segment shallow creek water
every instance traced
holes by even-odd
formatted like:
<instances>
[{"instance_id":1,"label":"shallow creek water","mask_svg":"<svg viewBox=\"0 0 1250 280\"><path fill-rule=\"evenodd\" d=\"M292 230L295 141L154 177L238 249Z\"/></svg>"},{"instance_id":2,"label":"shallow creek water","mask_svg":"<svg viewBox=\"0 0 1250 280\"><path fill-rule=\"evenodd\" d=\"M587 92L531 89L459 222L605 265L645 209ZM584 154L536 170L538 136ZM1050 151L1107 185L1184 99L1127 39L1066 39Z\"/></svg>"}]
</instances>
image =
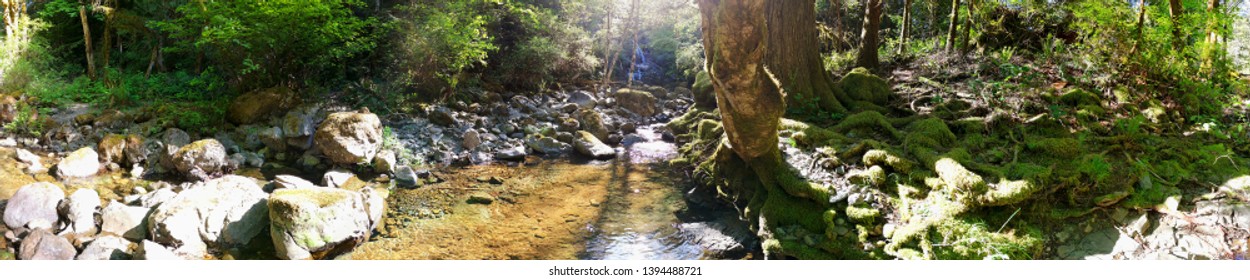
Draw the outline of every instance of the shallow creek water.
<instances>
[{"instance_id":1,"label":"shallow creek water","mask_svg":"<svg viewBox=\"0 0 1250 280\"><path fill-rule=\"evenodd\" d=\"M498 164L460 168L441 175L447 182L412 190L398 190L392 194L390 219L401 226L362 246L349 257L355 259L694 259L707 258L697 236L683 232L679 225L733 214L732 210L716 211L688 204L684 196L685 176L666 166L665 162L676 154L674 144L662 141L653 127L639 128L639 137L626 137L619 157L610 161L594 161L577 158L539 161L513 166ZM466 195L491 195L496 199L490 204L466 203ZM485 178L502 178L498 184L483 183ZM424 215L444 207L443 215Z\"/></svg>"}]
</instances>

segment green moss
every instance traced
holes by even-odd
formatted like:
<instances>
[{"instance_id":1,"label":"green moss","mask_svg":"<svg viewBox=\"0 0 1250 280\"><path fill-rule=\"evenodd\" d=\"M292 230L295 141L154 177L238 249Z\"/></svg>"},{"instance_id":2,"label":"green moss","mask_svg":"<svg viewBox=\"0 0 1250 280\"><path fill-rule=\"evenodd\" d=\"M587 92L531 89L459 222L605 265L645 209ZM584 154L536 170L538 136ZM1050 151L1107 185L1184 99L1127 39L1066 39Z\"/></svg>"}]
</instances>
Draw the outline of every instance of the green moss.
<instances>
[{"instance_id":1,"label":"green moss","mask_svg":"<svg viewBox=\"0 0 1250 280\"><path fill-rule=\"evenodd\" d=\"M881 214L879 210L870 206L849 205L846 209L847 217L856 224L865 225L874 225L879 217L880 218Z\"/></svg>"},{"instance_id":2,"label":"green moss","mask_svg":"<svg viewBox=\"0 0 1250 280\"><path fill-rule=\"evenodd\" d=\"M827 143L831 141L840 142L850 142L850 139L834 131L812 125L802 122L789 119L782 119L780 129L784 132L792 132L792 138L808 146L819 146Z\"/></svg>"},{"instance_id":3,"label":"green moss","mask_svg":"<svg viewBox=\"0 0 1250 280\"><path fill-rule=\"evenodd\" d=\"M693 93L693 97L696 107L706 109L713 109L717 107L715 92L710 80L710 73L703 71L696 75L695 81L691 88Z\"/></svg>"},{"instance_id":4,"label":"green moss","mask_svg":"<svg viewBox=\"0 0 1250 280\"><path fill-rule=\"evenodd\" d=\"M703 119L698 122L697 129L697 136L701 139L711 139L720 138L723 133L723 128L721 123L717 121L708 119Z\"/></svg>"},{"instance_id":5,"label":"green moss","mask_svg":"<svg viewBox=\"0 0 1250 280\"><path fill-rule=\"evenodd\" d=\"M849 181L855 184L866 186L879 187L884 186L886 179L886 172L880 166L874 165L864 170L856 170L849 172L846 176Z\"/></svg>"},{"instance_id":6,"label":"green moss","mask_svg":"<svg viewBox=\"0 0 1250 280\"><path fill-rule=\"evenodd\" d=\"M864 153L862 157L862 161L864 165L881 165L889 167L895 171L903 173L910 173L913 163L906 159L897 156L887 151L876 149Z\"/></svg>"},{"instance_id":7,"label":"green moss","mask_svg":"<svg viewBox=\"0 0 1250 280\"><path fill-rule=\"evenodd\" d=\"M884 105L894 98L894 94L885 80L873 74L864 68L855 68L844 76L839 83L841 89L848 97L855 100L871 102L877 105Z\"/></svg>"},{"instance_id":8,"label":"green moss","mask_svg":"<svg viewBox=\"0 0 1250 280\"><path fill-rule=\"evenodd\" d=\"M697 125L700 120L710 119L711 120L719 120L719 113L698 108L699 107L693 107L684 114L667 123L666 126L676 134L686 134L695 130Z\"/></svg>"},{"instance_id":9,"label":"green moss","mask_svg":"<svg viewBox=\"0 0 1250 280\"><path fill-rule=\"evenodd\" d=\"M1074 158L1080 155L1082 151L1081 147L1081 143L1078 139L1072 138L1030 138L1026 143L1026 148L1038 154L1059 158Z\"/></svg>"},{"instance_id":10,"label":"green moss","mask_svg":"<svg viewBox=\"0 0 1250 280\"><path fill-rule=\"evenodd\" d=\"M1019 203L1028 199L1041 188L1036 185L1024 180L1010 181L1005 180L994 185L992 189L983 196L981 200L981 205L986 206L999 206Z\"/></svg>"},{"instance_id":11,"label":"green moss","mask_svg":"<svg viewBox=\"0 0 1250 280\"><path fill-rule=\"evenodd\" d=\"M1013 232L1002 233L990 230L984 222L976 219L950 219L944 221L936 226L935 240L945 241L944 246L934 246L932 252L937 259L1035 259L1040 257L1044 249L1044 243L1038 230L1027 228Z\"/></svg>"},{"instance_id":12,"label":"green moss","mask_svg":"<svg viewBox=\"0 0 1250 280\"><path fill-rule=\"evenodd\" d=\"M1075 88L1068 91L1060 96L1059 101L1065 104L1073 106L1088 105L1098 105L1101 99L1099 96L1083 89Z\"/></svg>"},{"instance_id":13,"label":"green moss","mask_svg":"<svg viewBox=\"0 0 1250 280\"><path fill-rule=\"evenodd\" d=\"M942 186L953 192L973 196L978 196L986 192L988 188L982 177L968 170L958 162L949 158L942 158L936 162L934 168L942 182Z\"/></svg>"},{"instance_id":14,"label":"green moss","mask_svg":"<svg viewBox=\"0 0 1250 280\"><path fill-rule=\"evenodd\" d=\"M944 147L948 147L956 142L956 136L942 120L935 118L928 118L911 123L906 129L910 134L906 137L914 144L923 144L927 147L933 148Z\"/></svg>"},{"instance_id":15,"label":"green moss","mask_svg":"<svg viewBox=\"0 0 1250 280\"><path fill-rule=\"evenodd\" d=\"M835 131L843 133L854 131L862 132L868 134L875 132L879 132L895 139L901 139L902 135L898 130L893 127L890 123L881 113L874 111L866 111L849 116L844 120L834 127Z\"/></svg>"}]
</instances>

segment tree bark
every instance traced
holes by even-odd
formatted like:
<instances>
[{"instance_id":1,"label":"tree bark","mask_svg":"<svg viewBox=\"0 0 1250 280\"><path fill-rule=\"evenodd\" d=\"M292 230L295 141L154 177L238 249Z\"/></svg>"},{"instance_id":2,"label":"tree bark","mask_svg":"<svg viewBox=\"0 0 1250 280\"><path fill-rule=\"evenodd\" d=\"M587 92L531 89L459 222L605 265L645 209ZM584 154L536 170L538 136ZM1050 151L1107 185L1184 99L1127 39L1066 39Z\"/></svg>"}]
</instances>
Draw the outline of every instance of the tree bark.
<instances>
[{"instance_id":1,"label":"tree bark","mask_svg":"<svg viewBox=\"0 0 1250 280\"><path fill-rule=\"evenodd\" d=\"M966 21L963 32L961 40L962 52L966 54L972 49L970 42L971 32L974 25L974 14L977 8L977 0L968 0L968 14L965 20Z\"/></svg>"},{"instance_id":2,"label":"tree bark","mask_svg":"<svg viewBox=\"0 0 1250 280\"><path fill-rule=\"evenodd\" d=\"M766 71L764 62L768 49L769 37L765 14L766 1L750 0L699 0L701 13L707 66L725 127L726 134L734 152L750 164L778 152L778 128L784 108L780 90Z\"/></svg>"},{"instance_id":3,"label":"tree bark","mask_svg":"<svg viewBox=\"0 0 1250 280\"><path fill-rule=\"evenodd\" d=\"M93 80L96 78L91 38L91 34L88 22L86 4L81 4L79 10L80 18L84 34L85 52L88 66L87 69L88 77Z\"/></svg>"},{"instance_id":4,"label":"tree bark","mask_svg":"<svg viewBox=\"0 0 1250 280\"><path fill-rule=\"evenodd\" d=\"M1135 55L1139 49L1141 43L1144 39L1144 26L1146 19L1147 3L1145 0L1141 0L1139 7L1139 12L1137 22L1135 28L1135 32L1136 40L1133 47L1130 51L1130 56Z\"/></svg>"},{"instance_id":5,"label":"tree bark","mask_svg":"<svg viewBox=\"0 0 1250 280\"><path fill-rule=\"evenodd\" d=\"M879 66L878 51L879 31L883 2L880 0L865 0L865 18L863 22L863 28L861 46L860 50L857 56L857 66L875 70Z\"/></svg>"},{"instance_id":6,"label":"tree bark","mask_svg":"<svg viewBox=\"0 0 1250 280\"><path fill-rule=\"evenodd\" d=\"M948 54L954 50L955 38L957 33L958 21L958 13L960 5L960 0L952 0L952 10L950 16L950 24L948 30L948 35L946 39L945 46L945 50ZM1177 1L1179 0L1172 0Z\"/></svg>"},{"instance_id":7,"label":"tree bark","mask_svg":"<svg viewBox=\"0 0 1250 280\"><path fill-rule=\"evenodd\" d=\"M640 4L638 0L635 0L631 2L629 30L632 44L630 67L629 73L627 73L628 78L626 86L631 87L634 80L634 74L636 70L637 57L639 50L637 36L639 27L638 16L638 7Z\"/></svg>"},{"instance_id":8,"label":"tree bark","mask_svg":"<svg viewBox=\"0 0 1250 280\"><path fill-rule=\"evenodd\" d=\"M770 51L765 54L765 64L784 88L787 104L794 106L801 104L817 104L821 109L832 112L842 112L846 111L840 99L842 95L824 66L819 51L820 46L817 37L814 0L768 0L765 7L767 34L772 34L766 43Z\"/></svg>"},{"instance_id":9,"label":"tree bark","mask_svg":"<svg viewBox=\"0 0 1250 280\"><path fill-rule=\"evenodd\" d=\"M1180 23L1180 18L1183 14L1183 7L1180 0L1169 0L1169 11L1172 23L1173 23L1173 37L1172 39L1174 48L1178 50L1182 47L1182 43L1185 40L1182 36L1181 30L1179 25Z\"/></svg>"},{"instance_id":10,"label":"tree bark","mask_svg":"<svg viewBox=\"0 0 1250 280\"><path fill-rule=\"evenodd\" d=\"M904 0L902 26L900 34L900 40L899 47L897 50L897 54L902 54L906 52L907 46L907 42L911 26L911 14L912 12L911 7L914 0Z\"/></svg>"},{"instance_id":11,"label":"tree bark","mask_svg":"<svg viewBox=\"0 0 1250 280\"><path fill-rule=\"evenodd\" d=\"M839 51L844 50L847 42L844 37L844 33L842 23L842 0L828 0L830 5L830 6L827 12L833 27L835 44L834 49Z\"/></svg>"}]
</instances>

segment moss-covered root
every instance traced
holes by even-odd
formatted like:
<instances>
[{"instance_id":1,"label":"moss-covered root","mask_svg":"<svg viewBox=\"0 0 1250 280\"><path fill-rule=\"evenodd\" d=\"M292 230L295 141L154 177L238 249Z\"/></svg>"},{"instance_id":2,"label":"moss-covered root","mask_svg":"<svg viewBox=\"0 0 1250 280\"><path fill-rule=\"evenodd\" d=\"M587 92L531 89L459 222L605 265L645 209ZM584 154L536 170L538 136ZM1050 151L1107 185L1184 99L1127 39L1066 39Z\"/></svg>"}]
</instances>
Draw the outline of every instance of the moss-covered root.
<instances>
[{"instance_id":1,"label":"moss-covered root","mask_svg":"<svg viewBox=\"0 0 1250 280\"><path fill-rule=\"evenodd\" d=\"M666 126L676 134L679 135L685 134L693 132L700 120L719 120L719 114L718 110L707 110L696 107L690 109L684 114L667 123Z\"/></svg>"},{"instance_id":2,"label":"moss-covered root","mask_svg":"<svg viewBox=\"0 0 1250 280\"><path fill-rule=\"evenodd\" d=\"M831 142L846 143L852 140L836 132L817 126L810 125L806 123L789 119L782 119L780 129L788 131L793 131L792 139L793 138L803 144L810 146L818 146Z\"/></svg>"},{"instance_id":3,"label":"moss-covered root","mask_svg":"<svg viewBox=\"0 0 1250 280\"><path fill-rule=\"evenodd\" d=\"M997 206L1008 205L1018 203L1028 199L1041 188L1040 187L1025 180L1009 181L1006 180L994 185L990 191L984 194L980 200L981 206Z\"/></svg>"},{"instance_id":4,"label":"moss-covered root","mask_svg":"<svg viewBox=\"0 0 1250 280\"><path fill-rule=\"evenodd\" d=\"M862 157L862 163L867 166L879 165L888 167L897 172L904 173L910 173L913 163L906 159L895 155L885 150L874 149L864 153Z\"/></svg>"},{"instance_id":5,"label":"moss-covered root","mask_svg":"<svg viewBox=\"0 0 1250 280\"><path fill-rule=\"evenodd\" d=\"M834 130L841 133L845 133L853 131L870 132L879 132L895 139L902 139L902 133L892 126L890 121L880 113L875 111L866 111L849 116L835 127Z\"/></svg>"},{"instance_id":6,"label":"moss-covered root","mask_svg":"<svg viewBox=\"0 0 1250 280\"><path fill-rule=\"evenodd\" d=\"M982 177L968 170L962 165L953 159L947 158L942 158L935 163L934 168L941 180L942 184L937 186L930 186L940 190L946 190L960 197L969 198L980 196L986 192L988 188Z\"/></svg>"}]
</instances>

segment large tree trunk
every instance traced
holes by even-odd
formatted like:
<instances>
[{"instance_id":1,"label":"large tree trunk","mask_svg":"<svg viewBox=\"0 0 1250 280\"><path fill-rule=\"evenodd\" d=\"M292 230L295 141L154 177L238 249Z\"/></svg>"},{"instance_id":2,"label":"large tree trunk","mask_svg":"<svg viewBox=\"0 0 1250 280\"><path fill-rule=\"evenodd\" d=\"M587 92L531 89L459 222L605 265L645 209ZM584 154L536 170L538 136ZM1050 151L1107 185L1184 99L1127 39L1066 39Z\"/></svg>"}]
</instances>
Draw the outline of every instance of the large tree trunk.
<instances>
[{"instance_id":1,"label":"large tree trunk","mask_svg":"<svg viewBox=\"0 0 1250 280\"><path fill-rule=\"evenodd\" d=\"M948 35L945 42L945 51L948 53L952 52L955 48L954 47L958 24L958 15L960 4L960 0L952 0L952 10L950 16ZM1179 0L1172 0L1177 1Z\"/></svg>"},{"instance_id":2,"label":"large tree trunk","mask_svg":"<svg viewBox=\"0 0 1250 280\"><path fill-rule=\"evenodd\" d=\"M911 14L912 12L911 7L914 0L904 0L902 26L900 34L900 42L896 53L902 54L906 52L908 38L911 26Z\"/></svg>"},{"instance_id":3,"label":"large tree trunk","mask_svg":"<svg viewBox=\"0 0 1250 280\"><path fill-rule=\"evenodd\" d=\"M727 136L734 152L749 163L756 161L778 152L778 127L784 109L781 92L765 69L764 59L769 51L769 35L764 12L766 7L765 1L753 0L699 0L703 24L703 34L707 66L715 93Z\"/></svg>"},{"instance_id":4,"label":"large tree trunk","mask_svg":"<svg viewBox=\"0 0 1250 280\"><path fill-rule=\"evenodd\" d=\"M857 57L857 66L875 70L879 65L878 52L879 30L883 3L881 0L865 0L865 18L863 24L863 29L861 47Z\"/></svg>"},{"instance_id":5,"label":"large tree trunk","mask_svg":"<svg viewBox=\"0 0 1250 280\"><path fill-rule=\"evenodd\" d=\"M787 105L794 106L801 104L817 104L824 110L834 112L845 112L845 108L839 99L841 95L836 87L832 78L824 67L819 51L820 46L817 40L816 20L814 4L814 0L768 0L765 6L767 34L772 34L766 43L769 49L764 58L765 64L785 88Z\"/></svg>"},{"instance_id":6,"label":"large tree trunk","mask_svg":"<svg viewBox=\"0 0 1250 280\"><path fill-rule=\"evenodd\" d=\"M79 14L84 34L85 52L88 66L87 69L88 77L93 80L96 78L95 71L95 66L92 47L91 34L88 22L86 4L80 5Z\"/></svg>"}]
</instances>

